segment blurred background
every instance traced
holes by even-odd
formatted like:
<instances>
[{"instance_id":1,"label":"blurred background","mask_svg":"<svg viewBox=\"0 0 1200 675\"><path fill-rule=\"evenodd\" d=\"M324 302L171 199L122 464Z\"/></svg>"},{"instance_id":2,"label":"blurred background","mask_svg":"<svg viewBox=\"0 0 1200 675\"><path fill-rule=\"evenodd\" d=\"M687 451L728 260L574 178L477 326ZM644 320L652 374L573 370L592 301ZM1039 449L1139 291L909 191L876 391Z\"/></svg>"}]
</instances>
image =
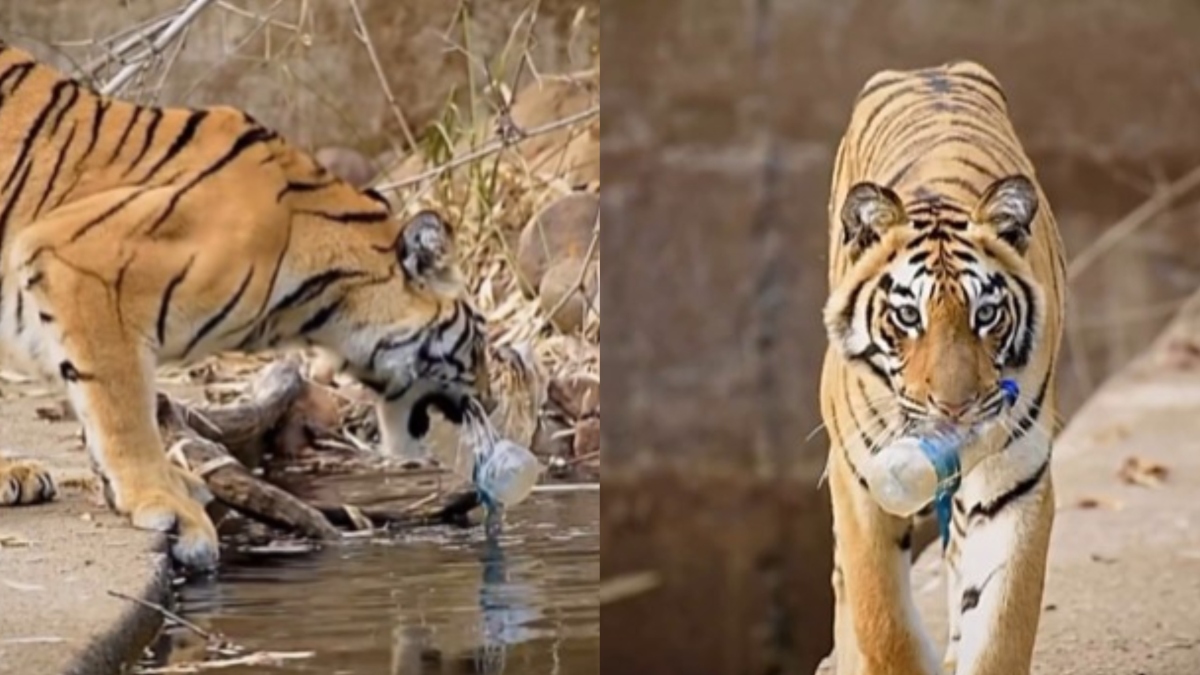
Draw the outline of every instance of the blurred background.
<instances>
[{"instance_id":1,"label":"blurred background","mask_svg":"<svg viewBox=\"0 0 1200 675\"><path fill-rule=\"evenodd\" d=\"M808 673L831 646L830 527L826 490L816 489L828 444L817 417L818 372L826 342L819 315L826 296L827 198L835 148L859 88L877 69L921 67L964 57L991 68L1006 89L1014 122L1054 208L1070 260L1070 312L1059 381L1061 414L1069 418L1104 379L1145 348L1200 283L1200 171L1200 40L1200 4L1184 0L1138 3L1104 0L1043 2L905 0L889 3L764 0L736 2L610 0L600 22L610 58L602 158L608 178L601 206L611 226L601 245L619 265L605 283L614 312L602 336L610 363L603 519L603 671L615 673Z\"/></svg>"}]
</instances>

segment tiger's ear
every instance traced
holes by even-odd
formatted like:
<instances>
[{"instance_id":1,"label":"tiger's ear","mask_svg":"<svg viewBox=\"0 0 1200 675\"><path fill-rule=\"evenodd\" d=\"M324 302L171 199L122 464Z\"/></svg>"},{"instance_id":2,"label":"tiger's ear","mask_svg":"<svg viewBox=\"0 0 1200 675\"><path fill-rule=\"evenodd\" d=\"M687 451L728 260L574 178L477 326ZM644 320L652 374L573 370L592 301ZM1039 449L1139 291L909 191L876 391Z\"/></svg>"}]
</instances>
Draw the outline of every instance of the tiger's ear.
<instances>
[{"instance_id":1,"label":"tiger's ear","mask_svg":"<svg viewBox=\"0 0 1200 675\"><path fill-rule=\"evenodd\" d=\"M841 211L841 219L843 227L843 244L850 246L850 258L855 261L865 250L878 241L888 228L905 223L908 219L906 212L899 198L894 191L884 186L869 182L859 182L852 187L845 198Z\"/></svg>"},{"instance_id":2,"label":"tiger's ear","mask_svg":"<svg viewBox=\"0 0 1200 675\"><path fill-rule=\"evenodd\" d=\"M1019 174L997 179L985 191L972 217L972 222L990 228L1000 237L1020 253L1024 254L1028 248L1032 223L1038 211L1039 200L1036 188L1028 177Z\"/></svg>"},{"instance_id":3,"label":"tiger's ear","mask_svg":"<svg viewBox=\"0 0 1200 675\"><path fill-rule=\"evenodd\" d=\"M453 268L454 248L452 227L437 213L429 209L419 213L406 223L397 244L397 256L403 270L410 280L421 282L445 281Z\"/></svg>"}]
</instances>

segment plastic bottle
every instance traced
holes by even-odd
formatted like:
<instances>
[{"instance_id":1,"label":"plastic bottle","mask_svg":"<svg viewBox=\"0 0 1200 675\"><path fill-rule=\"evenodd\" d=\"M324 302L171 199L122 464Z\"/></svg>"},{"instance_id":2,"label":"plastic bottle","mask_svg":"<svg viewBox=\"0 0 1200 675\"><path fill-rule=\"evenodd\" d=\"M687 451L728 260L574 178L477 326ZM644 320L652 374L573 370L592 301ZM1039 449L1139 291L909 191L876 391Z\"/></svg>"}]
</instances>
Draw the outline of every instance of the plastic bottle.
<instances>
[{"instance_id":1,"label":"plastic bottle","mask_svg":"<svg viewBox=\"0 0 1200 675\"><path fill-rule=\"evenodd\" d=\"M872 456L859 470L867 482L869 491L881 508L897 516L910 517L930 503L936 496L940 481L948 483L958 480L960 472L959 450L967 439L962 434L945 433L937 435L921 437L915 436L902 437Z\"/></svg>"},{"instance_id":2,"label":"plastic bottle","mask_svg":"<svg viewBox=\"0 0 1200 675\"><path fill-rule=\"evenodd\" d=\"M500 438L476 447L476 461L473 473L474 483L483 496L485 504L492 506L510 507L523 501L530 495L544 468L530 450L508 439Z\"/></svg>"}]
</instances>

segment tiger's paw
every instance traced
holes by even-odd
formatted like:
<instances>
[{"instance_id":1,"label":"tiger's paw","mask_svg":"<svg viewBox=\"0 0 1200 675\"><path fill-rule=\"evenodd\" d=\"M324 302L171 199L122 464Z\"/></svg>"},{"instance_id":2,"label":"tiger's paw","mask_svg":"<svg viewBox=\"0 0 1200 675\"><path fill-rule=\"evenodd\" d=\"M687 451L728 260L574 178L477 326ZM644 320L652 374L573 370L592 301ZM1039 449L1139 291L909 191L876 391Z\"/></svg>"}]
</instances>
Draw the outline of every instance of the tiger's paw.
<instances>
[{"instance_id":1,"label":"tiger's paw","mask_svg":"<svg viewBox=\"0 0 1200 675\"><path fill-rule=\"evenodd\" d=\"M127 513L134 527L168 533L171 553L176 561L193 571L207 571L216 569L220 552L217 532L200 501L193 497L197 492L193 486L177 479L130 492L121 501L121 510Z\"/></svg>"},{"instance_id":2,"label":"tiger's paw","mask_svg":"<svg viewBox=\"0 0 1200 675\"><path fill-rule=\"evenodd\" d=\"M51 501L57 496L57 487L49 471L41 464L31 460L0 460L0 506L13 506L38 504Z\"/></svg>"}]
</instances>

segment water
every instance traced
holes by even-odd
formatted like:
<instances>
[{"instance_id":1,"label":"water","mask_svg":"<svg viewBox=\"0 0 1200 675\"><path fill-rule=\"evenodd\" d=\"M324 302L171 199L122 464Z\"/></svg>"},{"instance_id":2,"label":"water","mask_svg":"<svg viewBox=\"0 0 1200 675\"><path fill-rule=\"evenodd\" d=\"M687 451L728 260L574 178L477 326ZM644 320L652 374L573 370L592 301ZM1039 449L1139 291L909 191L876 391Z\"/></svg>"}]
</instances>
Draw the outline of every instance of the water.
<instances>
[{"instance_id":1,"label":"water","mask_svg":"<svg viewBox=\"0 0 1200 675\"><path fill-rule=\"evenodd\" d=\"M311 673L346 675L486 674L491 675L587 675L599 672L599 492L535 494L508 514L508 526L498 538L488 539L481 529L430 528L371 541L355 541L319 552L296 555L238 555L226 559L219 580L189 583L180 590L179 610L184 617L253 651L316 651L314 658L287 661L279 667L254 666L221 668L224 674ZM168 644L166 663L180 663L202 659L203 640L181 629L172 629L162 640Z\"/></svg>"}]
</instances>

